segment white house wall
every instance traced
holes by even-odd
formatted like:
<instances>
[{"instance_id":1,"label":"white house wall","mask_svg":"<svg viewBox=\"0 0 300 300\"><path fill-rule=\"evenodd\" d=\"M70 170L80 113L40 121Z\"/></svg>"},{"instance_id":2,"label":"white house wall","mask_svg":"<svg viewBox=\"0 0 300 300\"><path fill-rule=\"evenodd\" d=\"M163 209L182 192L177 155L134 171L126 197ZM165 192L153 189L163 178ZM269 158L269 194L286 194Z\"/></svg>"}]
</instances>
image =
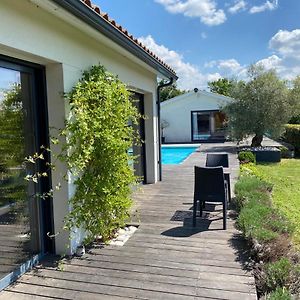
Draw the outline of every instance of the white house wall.
<instances>
[{"instance_id":1,"label":"white house wall","mask_svg":"<svg viewBox=\"0 0 300 300\"><path fill-rule=\"evenodd\" d=\"M122 81L145 95L145 113L147 117L145 124L147 167L147 183L153 183L157 181L158 175L157 155L158 151L157 128L157 109L155 104L156 94L156 76L155 72L132 60L130 53L127 57L117 52L118 46L114 49L106 46L107 38L94 30L88 29L96 35L91 36L69 24L62 19L43 9L28 0L0 0L0 54L22 59L27 61L41 64L46 67L47 91L49 118L49 125L60 129L68 112L68 106L62 95L71 89L81 76L82 71L96 64L101 63L111 72L119 76ZM69 210L68 200L74 191L74 186L70 183L61 181L61 175L67 171L63 164L58 164L58 168L53 174L53 184L61 182L62 188L54 195L54 216L55 232L59 233L56 238L56 253L63 254L72 251L80 241L77 236L76 240L71 241L71 246L69 250L65 246L70 245L68 233L63 230L63 218ZM60 15L64 16L64 11L60 10ZM43 4L49 1L43 0Z\"/></svg>"},{"instance_id":2,"label":"white house wall","mask_svg":"<svg viewBox=\"0 0 300 300\"><path fill-rule=\"evenodd\" d=\"M198 93L190 92L184 95L182 95L166 101L161 104L161 118L162 122L165 121L170 125L163 130L166 143L183 143L192 142L191 135L191 112L194 111L219 110L220 106L224 104L226 100L221 98L219 99L214 95L210 95L210 93L204 92L199 91Z\"/></svg>"}]
</instances>

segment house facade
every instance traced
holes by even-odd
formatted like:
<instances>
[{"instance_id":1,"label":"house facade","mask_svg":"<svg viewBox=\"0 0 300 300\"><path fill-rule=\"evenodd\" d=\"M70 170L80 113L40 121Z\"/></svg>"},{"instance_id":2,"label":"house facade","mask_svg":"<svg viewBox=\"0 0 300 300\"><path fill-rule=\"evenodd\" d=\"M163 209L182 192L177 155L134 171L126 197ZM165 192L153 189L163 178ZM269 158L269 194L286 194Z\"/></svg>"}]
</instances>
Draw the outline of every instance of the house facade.
<instances>
[{"instance_id":1,"label":"house facade","mask_svg":"<svg viewBox=\"0 0 300 300\"><path fill-rule=\"evenodd\" d=\"M133 37L123 28L87 0L1 0L0 5L0 148L1 153L0 170L0 237L1 241L0 274L0 289L45 253L72 254L85 236L80 230L72 234L64 229L64 218L70 210L68 199L75 193L71 175L66 181L61 181L62 174L69 174L65 165L57 160L55 170L35 186L22 180L30 170L25 169L23 163L24 157L39 151L41 146L49 145L49 137L56 135L57 129L62 128L69 109L63 94L71 90L81 77L83 71L99 63L105 66L108 71L118 76L134 94L139 110L147 116L140 126L142 137L145 141L143 148L134 149L140 158L136 167L138 175L142 175L146 183L155 183L159 176L159 158L157 90L157 77L177 80L176 75L174 71ZM52 200L38 200L31 197L35 191L42 192L61 183L61 188L55 192ZM59 149L51 145L52 163Z\"/></svg>"},{"instance_id":2,"label":"house facade","mask_svg":"<svg viewBox=\"0 0 300 300\"><path fill-rule=\"evenodd\" d=\"M165 143L195 143L211 141L224 141L225 137L225 125L226 117L221 111L221 107L232 100L231 98L225 96L196 89L184 94L165 101L161 103L161 127L163 139Z\"/></svg>"}]
</instances>

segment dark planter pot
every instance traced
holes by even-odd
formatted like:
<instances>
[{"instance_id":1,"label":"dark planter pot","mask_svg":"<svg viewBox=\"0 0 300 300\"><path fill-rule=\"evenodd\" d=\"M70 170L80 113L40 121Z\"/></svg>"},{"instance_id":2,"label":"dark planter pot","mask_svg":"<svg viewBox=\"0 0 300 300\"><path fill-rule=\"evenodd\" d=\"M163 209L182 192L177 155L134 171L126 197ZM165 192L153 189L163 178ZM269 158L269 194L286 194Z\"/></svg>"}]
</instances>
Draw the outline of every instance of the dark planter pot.
<instances>
[{"instance_id":1,"label":"dark planter pot","mask_svg":"<svg viewBox=\"0 0 300 300\"><path fill-rule=\"evenodd\" d=\"M280 162L281 160L281 152L282 151L273 149L271 150L251 150L252 152L256 157L256 161L259 162Z\"/></svg>"},{"instance_id":2,"label":"dark planter pot","mask_svg":"<svg viewBox=\"0 0 300 300\"><path fill-rule=\"evenodd\" d=\"M165 142L165 137L160 138L162 139L162 144L166 143Z\"/></svg>"}]
</instances>

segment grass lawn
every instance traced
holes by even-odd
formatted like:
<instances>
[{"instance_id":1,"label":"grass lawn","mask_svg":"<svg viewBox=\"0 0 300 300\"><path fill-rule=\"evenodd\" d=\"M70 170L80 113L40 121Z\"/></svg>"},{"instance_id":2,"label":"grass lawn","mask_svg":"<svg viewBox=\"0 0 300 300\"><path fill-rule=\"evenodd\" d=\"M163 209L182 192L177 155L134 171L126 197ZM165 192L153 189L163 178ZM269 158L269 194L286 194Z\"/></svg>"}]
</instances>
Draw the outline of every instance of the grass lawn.
<instances>
[{"instance_id":1,"label":"grass lawn","mask_svg":"<svg viewBox=\"0 0 300 300\"><path fill-rule=\"evenodd\" d=\"M294 237L293 235L294 242L297 248L300 248L300 159L283 159L281 163L275 164L257 165L258 169L265 178L270 182L274 184L273 193L273 198L274 204L292 223L295 227Z\"/></svg>"}]
</instances>

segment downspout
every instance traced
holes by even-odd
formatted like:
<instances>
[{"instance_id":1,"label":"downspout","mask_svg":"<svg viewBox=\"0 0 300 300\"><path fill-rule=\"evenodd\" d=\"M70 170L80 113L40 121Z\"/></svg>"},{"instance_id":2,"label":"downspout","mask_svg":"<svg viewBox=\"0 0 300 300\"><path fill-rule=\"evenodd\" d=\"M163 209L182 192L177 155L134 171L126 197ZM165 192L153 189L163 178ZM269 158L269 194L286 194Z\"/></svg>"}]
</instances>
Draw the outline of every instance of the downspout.
<instances>
[{"instance_id":1,"label":"downspout","mask_svg":"<svg viewBox=\"0 0 300 300\"><path fill-rule=\"evenodd\" d=\"M160 110L160 103L161 105L160 96L160 90L165 87L172 85L174 81L173 77L171 77L169 82L159 85L158 84L157 91L157 102L158 120L158 132L159 150L159 155L158 159L159 169L159 181L162 181L162 162L161 147L162 143L161 134L161 129Z\"/></svg>"}]
</instances>

